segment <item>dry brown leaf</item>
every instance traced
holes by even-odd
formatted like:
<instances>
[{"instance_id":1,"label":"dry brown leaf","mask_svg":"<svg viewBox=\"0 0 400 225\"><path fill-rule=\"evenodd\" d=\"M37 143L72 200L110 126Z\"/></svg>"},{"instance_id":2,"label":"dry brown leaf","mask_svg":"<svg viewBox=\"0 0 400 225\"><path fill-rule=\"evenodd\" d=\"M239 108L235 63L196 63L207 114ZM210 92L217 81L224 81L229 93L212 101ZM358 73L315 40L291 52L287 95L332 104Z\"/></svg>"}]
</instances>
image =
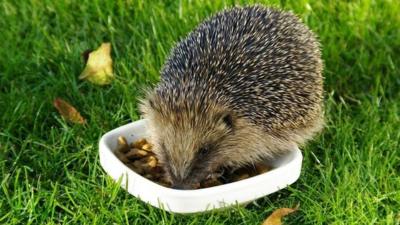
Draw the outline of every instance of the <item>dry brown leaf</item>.
<instances>
[{"instance_id":1,"label":"dry brown leaf","mask_svg":"<svg viewBox=\"0 0 400 225\"><path fill-rule=\"evenodd\" d=\"M56 98L53 102L54 107L55 107L64 119L71 122L80 124L84 124L87 122L86 121L76 109L71 105L65 101L60 98Z\"/></svg>"},{"instance_id":2,"label":"dry brown leaf","mask_svg":"<svg viewBox=\"0 0 400 225\"><path fill-rule=\"evenodd\" d=\"M82 73L80 74L79 79L86 79L91 82L98 85L103 85L110 84L114 78L112 65L111 50L111 43L102 43L100 47L94 51L90 52L87 59L86 66ZM86 54L88 53L84 53L84 55Z\"/></svg>"},{"instance_id":3,"label":"dry brown leaf","mask_svg":"<svg viewBox=\"0 0 400 225\"><path fill-rule=\"evenodd\" d=\"M263 225L281 225L282 223L281 219L285 216L298 210L299 206L298 204L296 207L292 208L281 208L274 211L262 224Z\"/></svg>"}]
</instances>

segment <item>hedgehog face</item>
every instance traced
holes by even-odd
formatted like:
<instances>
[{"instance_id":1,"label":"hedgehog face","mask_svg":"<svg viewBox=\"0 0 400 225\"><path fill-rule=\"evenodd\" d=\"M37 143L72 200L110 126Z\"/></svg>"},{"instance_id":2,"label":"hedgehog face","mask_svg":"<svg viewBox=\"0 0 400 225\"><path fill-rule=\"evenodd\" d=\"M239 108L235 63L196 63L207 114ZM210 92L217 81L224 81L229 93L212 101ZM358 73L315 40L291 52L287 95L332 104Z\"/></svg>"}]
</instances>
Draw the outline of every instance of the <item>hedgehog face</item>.
<instances>
[{"instance_id":1,"label":"hedgehog face","mask_svg":"<svg viewBox=\"0 0 400 225\"><path fill-rule=\"evenodd\" d=\"M228 136L232 129L231 124L231 116L229 115L221 115L211 119L214 123L202 121L195 123L186 125L182 124L178 125L175 121L170 121L168 125L163 128L158 127L162 132L156 133L159 147L157 154L163 163L166 172L174 188L183 189L193 188L193 185L205 179L212 174L223 165L222 155L224 154L220 146L221 142Z\"/></svg>"},{"instance_id":2,"label":"hedgehog face","mask_svg":"<svg viewBox=\"0 0 400 225\"><path fill-rule=\"evenodd\" d=\"M229 138L234 131L234 116L230 113L214 109L213 112L195 113L193 111L182 108L178 110L173 110L159 111L157 107L148 103L141 106L145 118L149 119L149 128L151 135L151 141L155 144L154 151L165 169L166 173L174 188L183 189L190 189L225 165L227 153L225 150L224 140Z\"/></svg>"}]
</instances>

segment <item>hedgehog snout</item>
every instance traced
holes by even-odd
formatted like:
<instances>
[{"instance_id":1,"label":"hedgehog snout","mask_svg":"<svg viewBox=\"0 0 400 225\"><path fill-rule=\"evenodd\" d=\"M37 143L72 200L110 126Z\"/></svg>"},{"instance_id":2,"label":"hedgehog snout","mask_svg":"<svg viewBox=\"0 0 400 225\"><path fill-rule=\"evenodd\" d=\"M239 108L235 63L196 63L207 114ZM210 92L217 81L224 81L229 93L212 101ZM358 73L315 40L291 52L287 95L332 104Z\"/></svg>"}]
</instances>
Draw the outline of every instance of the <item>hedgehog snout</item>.
<instances>
[{"instance_id":1,"label":"hedgehog snout","mask_svg":"<svg viewBox=\"0 0 400 225\"><path fill-rule=\"evenodd\" d=\"M171 188L175 189L184 190L188 190L193 188L193 185L186 184L179 182L174 183L172 184Z\"/></svg>"},{"instance_id":2,"label":"hedgehog snout","mask_svg":"<svg viewBox=\"0 0 400 225\"><path fill-rule=\"evenodd\" d=\"M185 176L177 176L173 174L170 174L170 179L172 186L172 188L177 189L185 190L190 189L194 189L199 188L200 182L204 180L208 177L210 173L208 168L203 168L205 167L197 168L191 168L190 171L185 171Z\"/></svg>"},{"instance_id":3,"label":"hedgehog snout","mask_svg":"<svg viewBox=\"0 0 400 225\"><path fill-rule=\"evenodd\" d=\"M173 179L172 177L171 181L172 185L171 187L175 189L179 189L184 190L192 189L196 188L196 184L195 186L196 180L190 179L191 178L179 179Z\"/></svg>"}]
</instances>

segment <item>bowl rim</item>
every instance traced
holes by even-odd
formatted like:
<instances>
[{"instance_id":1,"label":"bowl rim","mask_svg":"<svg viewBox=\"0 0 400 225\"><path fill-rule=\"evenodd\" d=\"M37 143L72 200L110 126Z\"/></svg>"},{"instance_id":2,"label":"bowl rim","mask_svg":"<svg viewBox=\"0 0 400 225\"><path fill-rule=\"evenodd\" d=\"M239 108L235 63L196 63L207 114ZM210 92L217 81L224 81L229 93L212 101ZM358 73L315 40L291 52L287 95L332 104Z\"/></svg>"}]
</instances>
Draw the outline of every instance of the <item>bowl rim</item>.
<instances>
[{"instance_id":1,"label":"bowl rim","mask_svg":"<svg viewBox=\"0 0 400 225\"><path fill-rule=\"evenodd\" d=\"M295 182L300 177L303 157L301 152L296 145L295 147L280 159L272 162L278 166L268 172L234 182L207 188L187 190L181 190L165 187L153 181L148 179L132 170L120 160L114 153L115 148L118 136L122 135L126 137L129 142L142 138L147 138L146 120L139 120L124 125L107 132L99 139L99 151L100 165L109 176L130 194L142 201L153 206L173 213L186 214L207 212L211 210L227 208L233 205L244 204L269 195L287 187Z\"/></svg>"},{"instance_id":2,"label":"bowl rim","mask_svg":"<svg viewBox=\"0 0 400 225\"><path fill-rule=\"evenodd\" d=\"M122 162L120 160L114 153L112 148L109 145L110 139L114 137L120 131L146 120L142 119L124 125L114 129L110 131L103 135L99 142L100 146L104 146L99 150L101 151L107 149L111 154L114 159L118 161L120 165L126 170L126 174L129 178L129 174L143 179L142 181L147 183L153 186L161 191L166 194L178 197L196 197L206 195L210 193L225 192L227 188L232 191L238 189L240 189L251 184L255 185L263 180L265 176L274 176L272 175L280 172L275 168L265 173L250 177L243 180L233 182L221 185L206 188L186 190L182 190L170 188L161 185L149 179L148 179L132 170ZM297 159L302 158L302 154L299 148L296 146L289 154L293 155L289 161L283 165L278 167L279 168L287 167Z\"/></svg>"}]
</instances>

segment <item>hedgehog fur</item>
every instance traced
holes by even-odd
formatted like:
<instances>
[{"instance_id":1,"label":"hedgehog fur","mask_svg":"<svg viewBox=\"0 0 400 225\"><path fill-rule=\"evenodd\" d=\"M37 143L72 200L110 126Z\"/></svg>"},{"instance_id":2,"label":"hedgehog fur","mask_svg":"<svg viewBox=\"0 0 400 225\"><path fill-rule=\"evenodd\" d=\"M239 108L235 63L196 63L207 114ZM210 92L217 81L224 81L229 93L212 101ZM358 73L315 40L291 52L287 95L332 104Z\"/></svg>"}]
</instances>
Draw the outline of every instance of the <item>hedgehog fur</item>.
<instances>
[{"instance_id":1,"label":"hedgehog fur","mask_svg":"<svg viewBox=\"0 0 400 225\"><path fill-rule=\"evenodd\" d=\"M323 92L322 63L319 43L315 35L292 13L257 5L241 8L237 7L225 10L208 19L177 44L171 53L162 69L160 82L153 90L149 91L140 106L143 116L148 119L151 138L155 145L155 152L163 164L170 180L178 188L190 188L193 184L202 180L220 168L235 168L275 157L288 151L312 138L323 126Z\"/></svg>"}]
</instances>

